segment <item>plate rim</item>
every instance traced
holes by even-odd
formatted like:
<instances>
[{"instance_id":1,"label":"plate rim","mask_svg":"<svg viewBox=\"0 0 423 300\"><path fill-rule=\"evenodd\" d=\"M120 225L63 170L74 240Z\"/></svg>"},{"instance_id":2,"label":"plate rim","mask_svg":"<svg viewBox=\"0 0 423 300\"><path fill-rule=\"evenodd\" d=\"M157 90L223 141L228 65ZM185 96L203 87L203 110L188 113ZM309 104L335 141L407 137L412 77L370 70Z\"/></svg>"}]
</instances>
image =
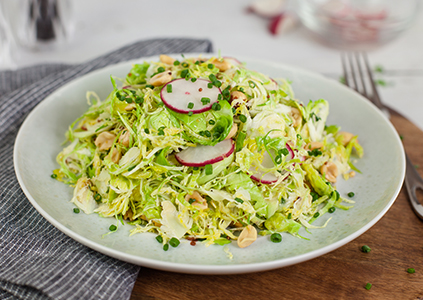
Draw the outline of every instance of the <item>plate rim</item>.
<instances>
[{"instance_id":1,"label":"plate rim","mask_svg":"<svg viewBox=\"0 0 423 300\"><path fill-rule=\"evenodd\" d=\"M38 204L25 185L18 167L20 163L17 153L21 142L22 133L29 122L37 113L45 105L53 98L70 84L76 84L80 81L84 81L86 77L93 76L106 70L143 61L158 59L159 55L154 55L125 61L109 65L85 74L66 83L54 91L38 103L26 117L19 129L15 140L13 154L13 161L15 173L19 184L26 197L34 207L47 221L69 237L82 244L94 250L111 257L134 264L155 269L181 273L210 275L237 274L266 271L284 267L307 261L331 252L352 241L367 231L377 223L388 211L396 200L400 192L405 175L405 156L404 149L397 131L391 122L385 117L381 111L361 95L345 86L338 83L346 92L355 94L355 96L369 105L374 110L385 118L386 124L396 137L396 141L401 150L401 167L400 182L396 188L391 199L383 209L372 219L367 224L348 236L336 242L306 253L291 257L263 262L249 263L233 265L222 265L192 264L171 262L142 257L116 250L100 244L78 234L65 226L51 216ZM233 56L242 61L255 62L314 77L334 84L336 81L321 74L298 67L290 65L257 58L242 56ZM217 55L214 53L187 53L188 55ZM181 54L167 54L170 56L176 56Z\"/></svg>"}]
</instances>

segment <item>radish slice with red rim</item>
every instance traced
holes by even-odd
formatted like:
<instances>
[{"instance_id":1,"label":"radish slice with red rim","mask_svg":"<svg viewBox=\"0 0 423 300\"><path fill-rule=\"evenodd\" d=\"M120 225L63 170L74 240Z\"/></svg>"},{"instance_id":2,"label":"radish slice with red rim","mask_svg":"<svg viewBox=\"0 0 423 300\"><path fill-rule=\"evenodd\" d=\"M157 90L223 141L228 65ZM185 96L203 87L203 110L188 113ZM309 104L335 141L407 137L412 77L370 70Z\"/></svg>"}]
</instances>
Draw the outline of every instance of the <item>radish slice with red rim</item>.
<instances>
[{"instance_id":1,"label":"radish slice with red rim","mask_svg":"<svg viewBox=\"0 0 423 300\"><path fill-rule=\"evenodd\" d=\"M234 66L239 66L243 64L237 59L233 57L223 57L225 61L227 61L233 65Z\"/></svg>"},{"instance_id":2,"label":"radish slice with red rim","mask_svg":"<svg viewBox=\"0 0 423 300\"><path fill-rule=\"evenodd\" d=\"M214 103L218 102L218 95L221 94L221 90L212 84L209 80L201 79L197 79L193 82L191 79L187 80L185 78L181 78L168 82L161 90L160 95L163 102L168 108L176 112L186 114L191 112L194 114L202 113L211 109Z\"/></svg>"},{"instance_id":3,"label":"radish slice with red rim","mask_svg":"<svg viewBox=\"0 0 423 300\"><path fill-rule=\"evenodd\" d=\"M228 139L220 142L213 146L205 145L199 145L195 147L190 147L181 151L174 156L180 164L187 166L196 167L201 167L210 164L216 163L230 156L234 151L235 145L232 139Z\"/></svg>"},{"instance_id":4,"label":"radish slice with red rim","mask_svg":"<svg viewBox=\"0 0 423 300\"><path fill-rule=\"evenodd\" d=\"M286 143L286 145L285 145L287 150L289 151L289 154L288 154L286 159L287 161L292 159L296 156L295 155L293 150L288 143Z\"/></svg>"},{"instance_id":5,"label":"radish slice with red rim","mask_svg":"<svg viewBox=\"0 0 423 300\"><path fill-rule=\"evenodd\" d=\"M275 182L279 179L274 174L270 173L266 173L257 168L257 165L254 165L250 167L249 171L251 175L251 178L256 181L265 184L270 184ZM265 151L263 156L263 160L260 165L264 168L271 168L275 167L274 163L272 159L267 151ZM271 150L273 156L274 158L276 154L275 152Z\"/></svg>"},{"instance_id":6,"label":"radish slice with red rim","mask_svg":"<svg viewBox=\"0 0 423 300\"><path fill-rule=\"evenodd\" d=\"M252 179L258 182L265 184L270 184L275 183L278 179L278 177L272 173L269 172L267 173L264 172L253 165L249 170ZM267 151L265 151L263 155L263 160L261 163L261 167L269 169L275 167L274 161L272 159ZM290 152L286 156L286 161L292 160L295 156L294 157L294 152L291 147L287 143L286 145L286 149ZM276 158L278 154L274 150L270 150L271 153L274 159Z\"/></svg>"}]
</instances>

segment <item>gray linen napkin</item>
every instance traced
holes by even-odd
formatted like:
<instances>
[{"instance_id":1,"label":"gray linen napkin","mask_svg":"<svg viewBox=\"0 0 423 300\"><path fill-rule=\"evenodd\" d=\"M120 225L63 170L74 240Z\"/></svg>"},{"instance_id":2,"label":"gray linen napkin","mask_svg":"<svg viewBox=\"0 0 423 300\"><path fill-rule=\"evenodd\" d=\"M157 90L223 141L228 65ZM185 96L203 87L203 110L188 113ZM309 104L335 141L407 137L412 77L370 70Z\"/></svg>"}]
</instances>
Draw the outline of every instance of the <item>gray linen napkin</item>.
<instances>
[{"instance_id":1,"label":"gray linen napkin","mask_svg":"<svg viewBox=\"0 0 423 300\"><path fill-rule=\"evenodd\" d=\"M50 224L34 209L21 190L15 176L13 165L13 152L14 142L19 128L27 114L41 101L59 87L72 80L91 71L116 63L144 56L168 53L212 52L211 42L204 40L181 39L155 39L138 42L122 48L88 62L77 65L52 64L35 66L13 71L0 71L0 299L128 299L130 295L140 267L101 254L69 238Z\"/></svg>"}]
</instances>

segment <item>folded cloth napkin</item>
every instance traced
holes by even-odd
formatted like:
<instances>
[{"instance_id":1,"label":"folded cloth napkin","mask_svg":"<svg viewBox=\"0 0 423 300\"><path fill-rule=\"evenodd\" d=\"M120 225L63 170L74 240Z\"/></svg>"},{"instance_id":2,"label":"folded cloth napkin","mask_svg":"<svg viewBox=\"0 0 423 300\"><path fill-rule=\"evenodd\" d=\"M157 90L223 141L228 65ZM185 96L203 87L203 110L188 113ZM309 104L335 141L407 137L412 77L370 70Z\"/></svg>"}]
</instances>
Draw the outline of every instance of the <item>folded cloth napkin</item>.
<instances>
[{"instance_id":1,"label":"folded cloth napkin","mask_svg":"<svg viewBox=\"0 0 423 300\"><path fill-rule=\"evenodd\" d=\"M179 39L155 39L138 42L122 48L88 62L77 65L54 64L34 66L14 71L0 71L0 299L129 299L140 267L101 254L71 239L47 222L31 205L20 188L14 172L13 161L13 152L14 142L19 128L27 114L43 99L62 85L82 75L108 65L145 56L169 53L212 52L212 47L208 40Z\"/></svg>"}]
</instances>

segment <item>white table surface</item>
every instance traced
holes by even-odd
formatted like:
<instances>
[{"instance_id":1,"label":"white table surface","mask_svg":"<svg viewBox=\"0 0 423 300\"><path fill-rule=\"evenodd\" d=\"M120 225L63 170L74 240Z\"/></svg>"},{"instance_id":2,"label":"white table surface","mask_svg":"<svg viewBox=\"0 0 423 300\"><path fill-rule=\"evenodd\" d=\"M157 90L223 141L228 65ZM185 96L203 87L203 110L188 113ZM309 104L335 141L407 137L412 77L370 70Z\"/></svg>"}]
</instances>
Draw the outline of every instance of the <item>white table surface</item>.
<instances>
[{"instance_id":1,"label":"white table surface","mask_svg":"<svg viewBox=\"0 0 423 300\"><path fill-rule=\"evenodd\" d=\"M235 0L226 1L222 0L209 1L187 0L156 0L152 1L136 0L72 0L74 16L74 28L72 37L66 46L52 51L37 52L15 51L14 68L46 62L78 63L88 60L125 45L142 39L162 37L181 37L206 38L213 42L215 52L219 51L226 56L244 56L264 59L300 67L337 79L341 74L341 68L339 51L319 43L301 26L285 34L273 36L267 30L268 21L245 11L251 1ZM423 16L422 7L413 26L396 40L368 54L372 65L382 65L385 71L381 78L388 82L388 86L379 88L384 102L399 111L423 130ZM3 64L0 69L11 67Z\"/></svg>"}]
</instances>

